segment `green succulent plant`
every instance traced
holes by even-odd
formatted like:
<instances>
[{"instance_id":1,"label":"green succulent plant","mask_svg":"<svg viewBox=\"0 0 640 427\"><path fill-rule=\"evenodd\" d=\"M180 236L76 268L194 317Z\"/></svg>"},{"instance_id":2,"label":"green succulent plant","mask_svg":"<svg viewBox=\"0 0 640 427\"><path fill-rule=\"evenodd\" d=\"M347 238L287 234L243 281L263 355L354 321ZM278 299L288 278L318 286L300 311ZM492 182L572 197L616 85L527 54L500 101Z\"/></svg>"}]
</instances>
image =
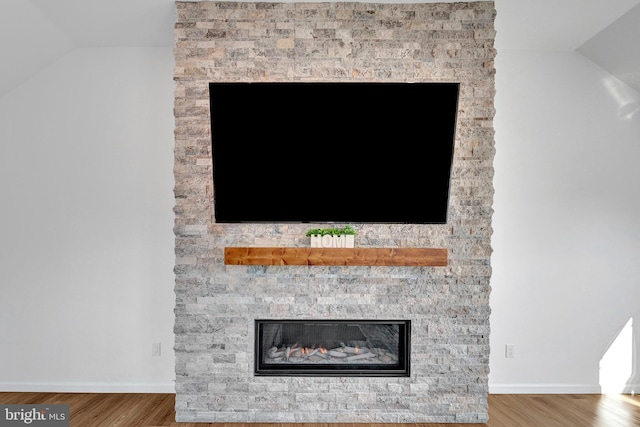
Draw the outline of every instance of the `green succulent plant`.
<instances>
[{"instance_id":1,"label":"green succulent plant","mask_svg":"<svg viewBox=\"0 0 640 427\"><path fill-rule=\"evenodd\" d=\"M357 233L355 229L350 225L348 225L342 228L322 228L312 229L307 231L306 236L319 235L356 235Z\"/></svg>"}]
</instances>

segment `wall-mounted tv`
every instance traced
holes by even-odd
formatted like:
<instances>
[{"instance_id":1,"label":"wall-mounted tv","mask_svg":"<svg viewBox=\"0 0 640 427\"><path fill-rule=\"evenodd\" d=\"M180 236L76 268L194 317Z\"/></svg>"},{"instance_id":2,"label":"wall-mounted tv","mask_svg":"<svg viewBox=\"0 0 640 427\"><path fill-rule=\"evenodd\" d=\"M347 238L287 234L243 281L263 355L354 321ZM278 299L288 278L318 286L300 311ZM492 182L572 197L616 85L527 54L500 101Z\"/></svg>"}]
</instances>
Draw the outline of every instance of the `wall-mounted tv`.
<instances>
[{"instance_id":1,"label":"wall-mounted tv","mask_svg":"<svg viewBox=\"0 0 640 427\"><path fill-rule=\"evenodd\" d=\"M219 223L380 223L431 224L446 223L455 135L459 90L459 83L307 82L216 82L209 85L211 122L215 221Z\"/></svg>"}]
</instances>

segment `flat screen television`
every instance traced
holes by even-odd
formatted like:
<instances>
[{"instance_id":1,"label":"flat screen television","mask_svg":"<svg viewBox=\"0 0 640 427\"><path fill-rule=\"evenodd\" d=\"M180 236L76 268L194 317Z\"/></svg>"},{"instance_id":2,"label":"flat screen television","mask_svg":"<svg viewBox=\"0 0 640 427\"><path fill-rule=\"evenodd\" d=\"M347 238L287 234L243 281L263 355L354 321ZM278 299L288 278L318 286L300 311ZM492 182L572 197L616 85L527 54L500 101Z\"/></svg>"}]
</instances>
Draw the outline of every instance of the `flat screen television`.
<instances>
[{"instance_id":1,"label":"flat screen television","mask_svg":"<svg viewBox=\"0 0 640 427\"><path fill-rule=\"evenodd\" d=\"M214 214L216 223L334 223L429 224L446 223L455 135L459 92L459 83L305 82L217 82L209 84L211 122L214 198Z\"/></svg>"}]
</instances>

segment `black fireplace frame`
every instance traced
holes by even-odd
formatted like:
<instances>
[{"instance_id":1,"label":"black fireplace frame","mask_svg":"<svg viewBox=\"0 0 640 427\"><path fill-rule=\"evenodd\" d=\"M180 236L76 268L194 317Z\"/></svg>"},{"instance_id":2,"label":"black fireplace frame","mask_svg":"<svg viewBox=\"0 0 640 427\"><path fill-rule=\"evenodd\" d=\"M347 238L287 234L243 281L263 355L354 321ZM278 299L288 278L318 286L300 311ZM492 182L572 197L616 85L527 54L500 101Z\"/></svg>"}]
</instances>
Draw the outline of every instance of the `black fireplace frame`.
<instances>
[{"instance_id":1,"label":"black fireplace frame","mask_svg":"<svg viewBox=\"0 0 640 427\"><path fill-rule=\"evenodd\" d=\"M255 319L254 366L254 376L312 376L316 377L331 376L390 377L410 377L411 320L380 320L344 319L311 320L303 319ZM369 325L382 324L388 324L399 325L398 360L395 364L268 364L262 361L262 344L263 338L261 325L270 324L282 324L284 323L313 324L365 324Z\"/></svg>"}]
</instances>

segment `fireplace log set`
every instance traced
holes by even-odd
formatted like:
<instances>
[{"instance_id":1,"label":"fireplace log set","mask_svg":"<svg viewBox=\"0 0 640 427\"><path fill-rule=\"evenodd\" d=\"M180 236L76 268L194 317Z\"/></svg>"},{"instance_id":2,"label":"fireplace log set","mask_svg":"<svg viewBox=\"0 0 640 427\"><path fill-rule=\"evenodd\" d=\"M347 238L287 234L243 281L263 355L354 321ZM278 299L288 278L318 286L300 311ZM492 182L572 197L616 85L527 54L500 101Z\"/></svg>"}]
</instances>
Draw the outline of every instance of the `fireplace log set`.
<instances>
[{"instance_id":1,"label":"fireplace log set","mask_svg":"<svg viewBox=\"0 0 640 427\"><path fill-rule=\"evenodd\" d=\"M398 360L398 356L385 348L368 348L365 341L362 346L355 343L349 346L343 343L338 347L330 349L326 349L322 347L315 348L301 347L295 344L283 346L279 348L275 346L270 348L265 359L265 364L284 364L291 363L295 364L306 363L323 363L327 364L352 363L395 364Z\"/></svg>"}]
</instances>

